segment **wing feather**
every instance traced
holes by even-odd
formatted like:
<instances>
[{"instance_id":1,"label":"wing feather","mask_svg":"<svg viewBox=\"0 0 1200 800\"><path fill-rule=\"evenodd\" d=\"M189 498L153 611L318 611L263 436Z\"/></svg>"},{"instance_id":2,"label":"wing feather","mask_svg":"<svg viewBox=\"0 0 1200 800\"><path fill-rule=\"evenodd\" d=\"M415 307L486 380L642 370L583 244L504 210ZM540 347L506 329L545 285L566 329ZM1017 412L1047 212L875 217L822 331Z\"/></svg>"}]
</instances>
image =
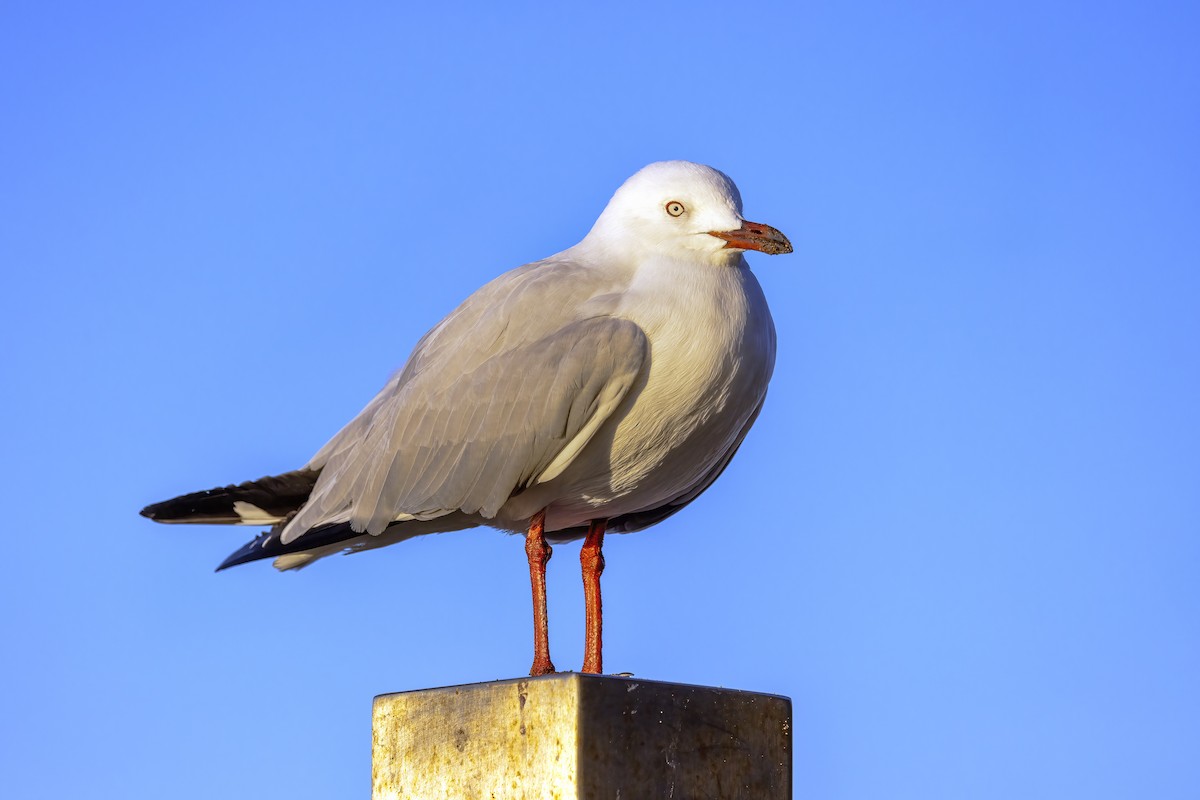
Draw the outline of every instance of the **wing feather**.
<instances>
[{"instance_id":1,"label":"wing feather","mask_svg":"<svg viewBox=\"0 0 1200 800\"><path fill-rule=\"evenodd\" d=\"M562 263L521 268L506 276L506 285L485 287L422 339L405 367L363 411L318 453L310 464L320 464L321 474L310 501L280 534L286 544L320 524L349 521L354 530L377 534L398 519L428 519L460 511L492 518L515 492L561 473L574 460L635 384L649 353L645 334L633 322L608 315L602 304L587 303L595 297L595 275L575 282L550 275L563 269L585 269Z\"/></svg>"}]
</instances>

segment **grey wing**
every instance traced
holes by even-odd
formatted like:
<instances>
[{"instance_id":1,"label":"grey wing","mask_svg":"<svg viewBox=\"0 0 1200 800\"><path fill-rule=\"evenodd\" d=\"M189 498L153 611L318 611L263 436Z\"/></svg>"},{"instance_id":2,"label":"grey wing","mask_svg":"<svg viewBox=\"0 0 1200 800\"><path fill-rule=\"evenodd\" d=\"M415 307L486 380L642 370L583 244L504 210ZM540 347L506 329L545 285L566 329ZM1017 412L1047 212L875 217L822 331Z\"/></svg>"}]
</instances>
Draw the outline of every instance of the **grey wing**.
<instances>
[{"instance_id":1,"label":"grey wing","mask_svg":"<svg viewBox=\"0 0 1200 800\"><path fill-rule=\"evenodd\" d=\"M572 461L603 423L614 413L636 381L646 360L649 345L642 330L629 320L599 316L574 321L537 339L513 346L480 360L469 353L462 361L471 366L461 371L453 359L441 358L417 371L407 369L395 378L359 417L319 453L321 475L309 501L281 534L288 543L320 523L349 520L354 529L379 534L394 520L429 519L457 511L491 518L517 490L553 478ZM470 340L458 344L470 351Z\"/></svg>"},{"instance_id":2,"label":"grey wing","mask_svg":"<svg viewBox=\"0 0 1200 800\"><path fill-rule=\"evenodd\" d=\"M379 414L409 385L449 385L495 356L553 334L574 320L605 315L615 308L620 281L601 271L559 257L529 264L503 274L479 289L419 340L402 369L398 370L367 407L321 448L305 467L318 471L345 450L358 447Z\"/></svg>"}]
</instances>

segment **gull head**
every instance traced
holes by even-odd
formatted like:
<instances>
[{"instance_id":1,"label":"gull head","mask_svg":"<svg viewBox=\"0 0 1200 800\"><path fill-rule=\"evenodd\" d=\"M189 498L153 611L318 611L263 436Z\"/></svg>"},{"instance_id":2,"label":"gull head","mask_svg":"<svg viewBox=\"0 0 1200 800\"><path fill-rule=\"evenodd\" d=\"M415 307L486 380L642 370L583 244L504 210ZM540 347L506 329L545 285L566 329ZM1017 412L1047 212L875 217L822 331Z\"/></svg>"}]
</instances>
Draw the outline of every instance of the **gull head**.
<instances>
[{"instance_id":1,"label":"gull head","mask_svg":"<svg viewBox=\"0 0 1200 800\"><path fill-rule=\"evenodd\" d=\"M711 167L684 161L665 161L651 164L630 177L616 192L584 242L638 257L685 258L720 265L740 264L742 251L754 250L773 255L792 252L792 245L781 232L769 226L746 221L742 216L742 202L738 189L728 176Z\"/></svg>"}]
</instances>

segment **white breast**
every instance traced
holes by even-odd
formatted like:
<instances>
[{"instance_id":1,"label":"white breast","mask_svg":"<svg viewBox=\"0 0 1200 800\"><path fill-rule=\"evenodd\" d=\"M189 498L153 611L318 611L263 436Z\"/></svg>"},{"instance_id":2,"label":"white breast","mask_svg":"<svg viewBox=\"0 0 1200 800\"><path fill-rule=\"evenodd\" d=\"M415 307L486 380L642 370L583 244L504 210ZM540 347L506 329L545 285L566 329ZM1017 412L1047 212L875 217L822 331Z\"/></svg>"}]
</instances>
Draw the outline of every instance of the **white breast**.
<instances>
[{"instance_id":1,"label":"white breast","mask_svg":"<svg viewBox=\"0 0 1200 800\"><path fill-rule=\"evenodd\" d=\"M607 430L602 429L585 452L556 483L557 498L548 511L550 529L584 524L597 515L610 517L659 507L692 490L735 445L743 428L762 400L774 365L775 329L760 286L743 261L740 266L706 266L674 261L642 265L615 315L637 322L650 340L650 364L642 387L627 398L627 408L615 415Z\"/></svg>"}]
</instances>

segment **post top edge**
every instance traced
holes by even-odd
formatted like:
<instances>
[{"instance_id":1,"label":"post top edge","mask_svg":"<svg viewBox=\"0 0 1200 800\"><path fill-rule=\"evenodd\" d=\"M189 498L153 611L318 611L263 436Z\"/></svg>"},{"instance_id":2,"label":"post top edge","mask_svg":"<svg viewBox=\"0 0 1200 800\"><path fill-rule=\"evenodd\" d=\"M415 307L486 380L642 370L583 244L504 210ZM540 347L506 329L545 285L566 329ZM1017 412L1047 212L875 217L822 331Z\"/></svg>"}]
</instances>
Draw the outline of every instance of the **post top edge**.
<instances>
[{"instance_id":1,"label":"post top edge","mask_svg":"<svg viewBox=\"0 0 1200 800\"><path fill-rule=\"evenodd\" d=\"M386 698L419 693L457 691L487 687L497 687L509 685L544 683L575 683L590 682L623 683L628 685L630 690L640 684L649 684L659 688L672 687L684 690L695 690L710 691L777 699L791 702L791 698L779 694L719 686L682 683L642 678L627 674L595 674L566 671L535 677L520 677L451 685L382 693L375 696L376 702Z\"/></svg>"}]
</instances>

